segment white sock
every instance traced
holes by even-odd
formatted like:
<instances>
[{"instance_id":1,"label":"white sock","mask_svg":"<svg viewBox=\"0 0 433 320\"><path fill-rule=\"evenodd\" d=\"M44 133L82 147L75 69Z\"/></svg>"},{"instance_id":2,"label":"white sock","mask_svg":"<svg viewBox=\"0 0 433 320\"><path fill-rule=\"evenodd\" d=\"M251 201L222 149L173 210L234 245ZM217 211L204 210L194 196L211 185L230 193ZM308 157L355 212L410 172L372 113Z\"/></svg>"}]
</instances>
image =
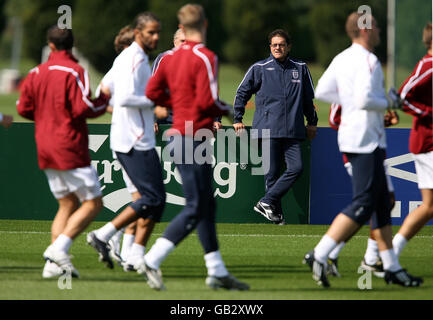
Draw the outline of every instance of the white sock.
<instances>
[{"instance_id":1,"label":"white sock","mask_svg":"<svg viewBox=\"0 0 433 320\"><path fill-rule=\"evenodd\" d=\"M104 242L108 242L113 235L118 231L115 227L111 222L109 222L102 227L96 230L96 235L98 239Z\"/></svg>"},{"instance_id":2,"label":"white sock","mask_svg":"<svg viewBox=\"0 0 433 320\"><path fill-rule=\"evenodd\" d=\"M323 264L326 264L329 253L337 246L337 242L333 239L327 235L325 234L320 241L316 246L314 249L314 258L318 261Z\"/></svg>"},{"instance_id":3,"label":"white sock","mask_svg":"<svg viewBox=\"0 0 433 320\"><path fill-rule=\"evenodd\" d=\"M51 246L57 250L62 251L68 253L73 241L72 239L63 234L60 234Z\"/></svg>"},{"instance_id":4,"label":"white sock","mask_svg":"<svg viewBox=\"0 0 433 320\"><path fill-rule=\"evenodd\" d=\"M146 247L137 243L133 243L129 251L128 256L128 260L132 259L136 259L140 257L143 258L145 254L146 248Z\"/></svg>"},{"instance_id":5,"label":"white sock","mask_svg":"<svg viewBox=\"0 0 433 320\"><path fill-rule=\"evenodd\" d=\"M129 252L135 240L135 235L131 234L128 234L124 233L123 238L122 246L121 251L121 256L124 261L127 261L129 254Z\"/></svg>"},{"instance_id":6,"label":"white sock","mask_svg":"<svg viewBox=\"0 0 433 320\"><path fill-rule=\"evenodd\" d=\"M365 262L369 265L373 265L376 264L379 258L379 252L378 248L377 241L374 240L370 238L368 238L368 242L367 249L365 253L364 258Z\"/></svg>"},{"instance_id":7,"label":"white sock","mask_svg":"<svg viewBox=\"0 0 433 320\"><path fill-rule=\"evenodd\" d=\"M145 256L145 263L150 267L154 269L159 269L159 267L162 262L169 254L169 253L175 249L175 247L174 243L165 238L162 238L162 237L157 239L155 243Z\"/></svg>"},{"instance_id":8,"label":"white sock","mask_svg":"<svg viewBox=\"0 0 433 320\"><path fill-rule=\"evenodd\" d=\"M342 241L332 250L328 257L329 259L333 259L333 260L337 259L341 250L342 250L346 243Z\"/></svg>"},{"instance_id":9,"label":"white sock","mask_svg":"<svg viewBox=\"0 0 433 320\"><path fill-rule=\"evenodd\" d=\"M403 236L399 233L397 233L394 237L392 241L394 251L397 257L399 257L401 253L401 252L408 242L408 240Z\"/></svg>"},{"instance_id":10,"label":"white sock","mask_svg":"<svg viewBox=\"0 0 433 320\"><path fill-rule=\"evenodd\" d=\"M387 249L389 250L379 251L379 253L383 263L384 270L385 270L393 272L403 269L402 268L394 251L394 249Z\"/></svg>"},{"instance_id":11,"label":"white sock","mask_svg":"<svg viewBox=\"0 0 433 320\"><path fill-rule=\"evenodd\" d=\"M217 251L211 252L204 255L204 257L209 276L223 277L228 275L229 273L226 268L221 256L219 250Z\"/></svg>"}]
</instances>

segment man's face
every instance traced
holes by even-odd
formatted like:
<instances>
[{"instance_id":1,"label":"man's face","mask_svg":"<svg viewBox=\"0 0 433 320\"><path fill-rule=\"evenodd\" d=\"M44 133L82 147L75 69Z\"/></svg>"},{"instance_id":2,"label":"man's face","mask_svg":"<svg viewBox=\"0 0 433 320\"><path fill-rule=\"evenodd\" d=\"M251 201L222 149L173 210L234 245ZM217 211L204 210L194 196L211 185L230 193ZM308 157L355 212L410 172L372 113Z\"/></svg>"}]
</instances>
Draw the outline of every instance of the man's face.
<instances>
[{"instance_id":1,"label":"man's face","mask_svg":"<svg viewBox=\"0 0 433 320\"><path fill-rule=\"evenodd\" d=\"M142 30L138 31L139 30L135 30L135 39L137 42L143 49L147 54L155 49L156 49L158 43L160 30L160 24L156 21L149 21Z\"/></svg>"},{"instance_id":2,"label":"man's face","mask_svg":"<svg viewBox=\"0 0 433 320\"><path fill-rule=\"evenodd\" d=\"M178 47L184 42L186 41L184 32L179 32L175 38L173 42L174 43L174 47Z\"/></svg>"},{"instance_id":3,"label":"man's face","mask_svg":"<svg viewBox=\"0 0 433 320\"><path fill-rule=\"evenodd\" d=\"M287 44L286 40L282 37L278 36L274 36L271 40L270 47L271 52L274 58L280 61L284 61L288 54L290 50L291 46Z\"/></svg>"},{"instance_id":4,"label":"man's face","mask_svg":"<svg viewBox=\"0 0 433 320\"><path fill-rule=\"evenodd\" d=\"M379 45L380 43L380 29L377 25L377 23L375 19L373 17L372 23L372 27L370 31L369 29L369 39L368 41L371 47L373 48Z\"/></svg>"}]
</instances>

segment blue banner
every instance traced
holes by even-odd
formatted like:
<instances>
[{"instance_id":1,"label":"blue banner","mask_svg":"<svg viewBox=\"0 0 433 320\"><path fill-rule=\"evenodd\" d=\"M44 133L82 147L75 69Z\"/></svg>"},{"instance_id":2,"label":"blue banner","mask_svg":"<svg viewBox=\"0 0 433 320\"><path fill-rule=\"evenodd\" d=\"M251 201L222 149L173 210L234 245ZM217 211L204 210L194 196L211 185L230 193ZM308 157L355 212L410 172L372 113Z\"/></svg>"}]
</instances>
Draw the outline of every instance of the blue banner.
<instances>
[{"instance_id":1,"label":"blue banner","mask_svg":"<svg viewBox=\"0 0 433 320\"><path fill-rule=\"evenodd\" d=\"M351 202L352 192L351 180L343 164L342 155L339 151L337 143L337 131L330 128L319 128L317 136L312 143L311 152L311 188L310 211L310 224L325 225L330 224L336 215ZM418 188L415 168L412 156L409 152L408 145L410 129L386 129L387 139L387 158L388 172L390 176L395 190L396 204L392 213L392 225L401 225L407 215L421 203L421 194ZM433 220L427 224L432 225Z\"/></svg>"}]
</instances>

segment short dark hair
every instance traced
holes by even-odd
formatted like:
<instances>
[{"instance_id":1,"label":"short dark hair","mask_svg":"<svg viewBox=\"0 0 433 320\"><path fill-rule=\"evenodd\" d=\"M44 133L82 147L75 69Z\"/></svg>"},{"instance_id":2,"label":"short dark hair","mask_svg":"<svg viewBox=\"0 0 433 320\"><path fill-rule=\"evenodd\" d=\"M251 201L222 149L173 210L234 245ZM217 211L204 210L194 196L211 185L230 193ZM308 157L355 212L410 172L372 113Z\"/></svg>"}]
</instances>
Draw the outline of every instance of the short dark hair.
<instances>
[{"instance_id":1,"label":"short dark hair","mask_svg":"<svg viewBox=\"0 0 433 320\"><path fill-rule=\"evenodd\" d=\"M428 23L427 23L423 30L423 42L427 48L428 49L432 48L431 47L432 41L432 23L430 22Z\"/></svg>"},{"instance_id":2,"label":"short dark hair","mask_svg":"<svg viewBox=\"0 0 433 320\"><path fill-rule=\"evenodd\" d=\"M286 31L282 29L277 29L268 34L268 41L270 45L271 43L272 38L278 36L284 38L288 46L289 45L291 44L291 38L287 31Z\"/></svg>"},{"instance_id":3,"label":"short dark hair","mask_svg":"<svg viewBox=\"0 0 433 320\"><path fill-rule=\"evenodd\" d=\"M133 29L142 30L145 28L147 23L156 21L156 22L160 23L160 21L158 17L154 14L151 12L147 11L142 13L141 13L136 16L132 25Z\"/></svg>"},{"instance_id":4,"label":"short dark hair","mask_svg":"<svg viewBox=\"0 0 433 320\"><path fill-rule=\"evenodd\" d=\"M57 50L69 50L73 48L74 44L74 37L71 29L61 29L56 25L51 27L50 27L47 33L47 41L54 44Z\"/></svg>"}]
</instances>

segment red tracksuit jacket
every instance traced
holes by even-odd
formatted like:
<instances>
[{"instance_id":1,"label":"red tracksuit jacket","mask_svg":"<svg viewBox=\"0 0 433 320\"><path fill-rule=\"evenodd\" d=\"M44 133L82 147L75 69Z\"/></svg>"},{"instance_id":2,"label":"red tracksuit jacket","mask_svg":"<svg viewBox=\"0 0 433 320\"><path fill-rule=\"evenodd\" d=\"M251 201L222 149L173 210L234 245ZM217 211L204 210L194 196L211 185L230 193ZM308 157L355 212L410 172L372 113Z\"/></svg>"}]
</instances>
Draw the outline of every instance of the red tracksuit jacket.
<instances>
[{"instance_id":1,"label":"red tracksuit jacket","mask_svg":"<svg viewBox=\"0 0 433 320\"><path fill-rule=\"evenodd\" d=\"M417 64L412 73L403 84L399 91L400 95L405 101L402 110L414 116L412 129L410 134L409 143L409 151L415 154L424 153L433 151L433 129L432 125L433 121L432 110L432 56L427 54Z\"/></svg>"},{"instance_id":2,"label":"red tracksuit jacket","mask_svg":"<svg viewBox=\"0 0 433 320\"><path fill-rule=\"evenodd\" d=\"M186 121L192 121L193 125L193 129L190 133L194 133L201 128L212 129L214 119L227 113L227 105L218 99L218 83L217 74L218 64L216 55L201 43L189 41L185 41L181 46L167 53L161 61L156 73L150 78L146 88L146 96L157 104L173 109L173 122L172 129L176 129L183 135L187 134L191 128L185 129L185 125Z\"/></svg>"},{"instance_id":3,"label":"red tracksuit jacket","mask_svg":"<svg viewBox=\"0 0 433 320\"><path fill-rule=\"evenodd\" d=\"M105 112L109 97L102 95L96 99L91 99L90 86L87 72L79 65L77 60L67 51L52 52L47 62L42 64L31 70L21 86L21 95L16 107L20 115L35 122L35 137L37 149L39 168L48 169L67 170L84 167L90 165L90 157L88 149L88 130L85 118L97 117Z\"/></svg>"}]
</instances>

